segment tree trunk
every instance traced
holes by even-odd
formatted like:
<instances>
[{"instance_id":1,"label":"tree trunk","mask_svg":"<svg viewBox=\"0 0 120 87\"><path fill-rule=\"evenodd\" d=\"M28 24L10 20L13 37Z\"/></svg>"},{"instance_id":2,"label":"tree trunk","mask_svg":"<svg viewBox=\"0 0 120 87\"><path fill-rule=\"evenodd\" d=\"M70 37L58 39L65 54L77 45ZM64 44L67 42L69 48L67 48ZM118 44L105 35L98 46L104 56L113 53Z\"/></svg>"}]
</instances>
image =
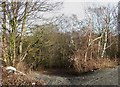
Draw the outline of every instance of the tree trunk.
<instances>
[{"instance_id":1,"label":"tree trunk","mask_svg":"<svg viewBox=\"0 0 120 87\"><path fill-rule=\"evenodd\" d=\"M118 7L118 53L117 55L120 59L120 2L119 0Z\"/></svg>"},{"instance_id":2,"label":"tree trunk","mask_svg":"<svg viewBox=\"0 0 120 87\"><path fill-rule=\"evenodd\" d=\"M20 58L22 57L23 47L23 37L25 30L25 25L26 21L27 11L28 2L26 2L24 14L23 19L21 32L20 43L19 48ZM22 59L19 60L21 61Z\"/></svg>"},{"instance_id":3,"label":"tree trunk","mask_svg":"<svg viewBox=\"0 0 120 87\"><path fill-rule=\"evenodd\" d=\"M103 49L101 57L103 58L104 56L107 44L107 38L108 34L107 36L107 29L105 32L105 39Z\"/></svg>"},{"instance_id":4,"label":"tree trunk","mask_svg":"<svg viewBox=\"0 0 120 87\"><path fill-rule=\"evenodd\" d=\"M5 39L7 39L6 35L7 37L6 33L6 29L7 31L6 26L6 20L7 22L6 17L6 3L4 2L3 1L2 6L3 18L2 19L3 23L2 26L3 30L2 39L2 43L3 49L2 47L3 54L3 58L6 63L8 63L7 56L8 55L7 52L8 54L7 49L7 40Z\"/></svg>"},{"instance_id":5,"label":"tree trunk","mask_svg":"<svg viewBox=\"0 0 120 87\"><path fill-rule=\"evenodd\" d=\"M13 19L12 17L13 20L11 21L12 33L12 38L11 36L12 40L13 45L12 43L13 55L13 66L15 66L16 62L16 58L17 60L16 55L16 38L17 32L16 34L17 26L16 28L17 20L16 18L17 14L15 9L16 9L17 2L12 2L12 9Z\"/></svg>"}]
</instances>

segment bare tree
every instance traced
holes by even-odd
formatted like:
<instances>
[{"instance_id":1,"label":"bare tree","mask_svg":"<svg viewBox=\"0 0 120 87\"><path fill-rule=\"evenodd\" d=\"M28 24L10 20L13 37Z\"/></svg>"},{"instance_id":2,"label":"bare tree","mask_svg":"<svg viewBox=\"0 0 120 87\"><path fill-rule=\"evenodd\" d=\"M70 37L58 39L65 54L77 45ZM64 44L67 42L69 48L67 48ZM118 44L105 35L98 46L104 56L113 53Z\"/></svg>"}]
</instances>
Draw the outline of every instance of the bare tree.
<instances>
[{"instance_id":1,"label":"bare tree","mask_svg":"<svg viewBox=\"0 0 120 87\"><path fill-rule=\"evenodd\" d=\"M91 8L93 7L88 8L88 14L91 15L89 19L91 18L93 19L93 23L92 21L94 27L92 28L94 28L93 31L98 34L99 37L96 38L92 40L90 44L97 40L98 40L98 54L100 54L102 58L103 57L104 57L106 49L109 47L108 40L108 35L111 31L112 33L114 29L115 32L116 21L117 13L116 15L117 11L117 7L115 6L116 7L111 7L109 4L108 6L104 7L106 6L99 7L95 7ZM113 44L112 41L110 45ZM102 46L102 50L101 48Z\"/></svg>"},{"instance_id":2,"label":"bare tree","mask_svg":"<svg viewBox=\"0 0 120 87\"><path fill-rule=\"evenodd\" d=\"M120 59L120 1L118 4L118 24L117 22L118 26L118 56Z\"/></svg>"},{"instance_id":3,"label":"bare tree","mask_svg":"<svg viewBox=\"0 0 120 87\"><path fill-rule=\"evenodd\" d=\"M19 1L15 0L9 0L4 2L2 1L0 2L1 6L1 14L2 24L3 40L3 57L6 61L7 58L10 62L7 64L12 64L14 66L18 63L24 60L28 52L28 49L30 49L30 46L27 47L29 48L25 51L23 51L23 40L26 33L26 31L30 31L27 29L34 24L30 24L34 21L31 20L40 19L41 17L40 12L46 12L51 11L55 9L61 5L63 3L59 2L55 2L53 3L48 0L30 0L32 1L26 0ZM5 51L7 51L6 47L7 49L8 47L8 52Z\"/></svg>"}]
</instances>

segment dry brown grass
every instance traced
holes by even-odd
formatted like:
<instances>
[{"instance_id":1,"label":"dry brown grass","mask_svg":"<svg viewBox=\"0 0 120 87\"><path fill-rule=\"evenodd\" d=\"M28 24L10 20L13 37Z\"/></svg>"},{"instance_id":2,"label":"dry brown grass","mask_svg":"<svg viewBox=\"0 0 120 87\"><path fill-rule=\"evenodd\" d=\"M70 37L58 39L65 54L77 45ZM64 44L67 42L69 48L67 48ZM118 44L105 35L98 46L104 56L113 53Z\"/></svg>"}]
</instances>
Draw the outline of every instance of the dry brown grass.
<instances>
[{"instance_id":1,"label":"dry brown grass","mask_svg":"<svg viewBox=\"0 0 120 87\"><path fill-rule=\"evenodd\" d=\"M26 63L22 62L20 64L19 62L16 66L16 69L24 73L28 73L30 70L30 69L27 65Z\"/></svg>"},{"instance_id":2,"label":"dry brown grass","mask_svg":"<svg viewBox=\"0 0 120 87\"><path fill-rule=\"evenodd\" d=\"M117 66L118 65L118 61L113 59L105 58L101 58L97 59L98 63L97 64L100 69L107 68L113 68Z\"/></svg>"},{"instance_id":3,"label":"dry brown grass","mask_svg":"<svg viewBox=\"0 0 120 87\"><path fill-rule=\"evenodd\" d=\"M8 73L5 69L4 67L0 69L2 69L2 85L8 86L12 85L17 86L25 85L23 86L29 85L27 86L38 85L43 85L44 82L40 80L38 80L33 77L28 75L29 74L24 75L19 73Z\"/></svg>"},{"instance_id":4,"label":"dry brown grass","mask_svg":"<svg viewBox=\"0 0 120 87\"><path fill-rule=\"evenodd\" d=\"M16 66L16 69L21 72L23 73L16 73L18 72L12 73L8 73L8 71L6 71L5 67L1 67L1 72L2 70L1 74L2 72L2 85L8 85L6 86L12 85L16 85L14 86L18 85L16 86L25 85L30 85L28 86L32 85L30 86L35 85L43 85L46 83L44 81L36 79L35 76L35 75L34 71L32 71L28 68L30 67L26 67L28 66L24 63L20 63L20 64Z\"/></svg>"},{"instance_id":5,"label":"dry brown grass","mask_svg":"<svg viewBox=\"0 0 120 87\"><path fill-rule=\"evenodd\" d=\"M116 59L102 58L94 58L90 59L90 58L85 61L83 57L80 55L74 55L72 59L71 63L73 66L73 71L77 73L82 73L91 71L99 69L110 68L112 68L118 65L118 60Z\"/></svg>"}]
</instances>

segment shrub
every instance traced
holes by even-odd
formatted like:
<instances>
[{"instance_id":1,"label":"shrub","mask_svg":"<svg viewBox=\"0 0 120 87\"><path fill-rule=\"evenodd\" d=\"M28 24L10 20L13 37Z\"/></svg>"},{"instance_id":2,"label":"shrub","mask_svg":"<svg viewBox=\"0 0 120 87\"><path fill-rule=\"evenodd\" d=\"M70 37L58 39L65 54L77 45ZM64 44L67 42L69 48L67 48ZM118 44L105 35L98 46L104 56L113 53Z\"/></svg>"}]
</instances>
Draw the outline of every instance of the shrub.
<instances>
[{"instance_id":1,"label":"shrub","mask_svg":"<svg viewBox=\"0 0 120 87\"><path fill-rule=\"evenodd\" d=\"M41 67L44 68L61 68L68 67L69 65L68 61L70 57L73 53L74 49L74 47L70 42L70 35L65 33L62 33L58 31L55 30L53 26L49 25L50 26L39 27L34 31L33 35L27 37L24 42L24 50L26 50L26 48L30 43L34 44L29 48L33 49L29 51L27 56L26 57L25 62L31 66L31 68L37 69Z\"/></svg>"},{"instance_id":2,"label":"shrub","mask_svg":"<svg viewBox=\"0 0 120 87\"><path fill-rule=\"evenodd\" d=\"M28 65L28 66L36 70L40 68L65 68L74 69L72 70L79 73L91 71L95 69L99 69L103 67L108 67L116 65L116 64L113 60L107 59L106 59L107 57L108 56L112 57L116 55L116 48L115 50L116 44L112 45L112 47L108 49L106 49L105 56L103 57L106 57L104 60L104 58L100 58L103 50L103 46L101 44L103 44L99 38L98 40L98 34L89 31L89 29L84 30L81 34L80 31L66 32L65 33L58 31L56 26L54 25L42 25L44 26L39 26L34 29L32 35L31 35L26 38L25 37L24 46L24 50L28 48L25 48L30 44L31 44L30 47L31 49L26 57L25 62L30 65ZM107 54L109 53L109 49L111 49L110 52L114 54ZM85 60L85 55L87 52L87 56ZM111 52L113 48L115 52ZM89 47L88 45L92 42L92 43ZM109 42L108 46L112 43L110 42ZM90 34L91 32L91 36L90 38ZM100 45L99 43L100 42Z\"/></svg>"},{"instance_id":3,"label":"shrub","mask_svg":"<svg viewBox=\"0 0 120 87\"><path fill-rule=\"evenodd\" d=\"M71 63L73 67L74 68L72 68L75 73L77 74L78 73L82 73L92 71L99 69L108 68L112 68L118 65L118 64L117 60L113 59L105 58L97 58L87 59L85 62L84 56L83 56L78 52L76 52L71 58Z\"/></svg>"}]
</instances>

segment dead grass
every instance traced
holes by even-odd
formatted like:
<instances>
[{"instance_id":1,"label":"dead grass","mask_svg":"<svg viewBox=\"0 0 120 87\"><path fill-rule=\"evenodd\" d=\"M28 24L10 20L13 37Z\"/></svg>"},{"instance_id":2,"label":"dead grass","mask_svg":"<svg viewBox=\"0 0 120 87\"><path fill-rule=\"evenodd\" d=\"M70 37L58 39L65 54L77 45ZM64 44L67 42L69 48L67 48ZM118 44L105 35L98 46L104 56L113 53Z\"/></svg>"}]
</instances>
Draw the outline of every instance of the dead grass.
<instances>
[{"instance_id":1,"label":"dead grass","mask_svg":"<svg viewBox=\"0 0 120 87\"><path fill-rule=\"evenodd\" d=\"M6 67L1 67L1 72L2 70L1 74L2 72L2 85L6 85L7 86L12 85L19 86L23 85L26 86L26 85L30 86L35 85L40 85L38 86L43 85L46 83L44 81L36 79L35 76L35 74L31 73L33 72L29 70L29 72L27 71L28 72L24 71L24 72L22 71L26 69L22 69L25 67L21 67L22 70L21 71L26 74L24 75L20 73L8 73L5 68ZM20 68L19 69L20 71Z\"/></svg>"},{"instance_id":2,"label":"dead grass","mask_svg":"<svg viewBox=\"0 0 120 87\"><path fill-rule=\"evenodd\" d=\"M118 60L116 59L102 58L96 58L88 59L85 61L83 57L79 55L75 55L74 58L72 58L71 64L73 64L73 71L76 73L82 73L92 71L99 69L109 68L113 68L118 65Z\"/></svg>"},{"instance_id":3,"label":"dead grass","mask_svg":"<svg viewBox=\"0 0 120 87\"><path fill-rule=\"evenodd\" d=\"M22 62L20 64L19 62L16 66L16 69L24 73L29 73L29 71L31 71L30 67L28 67L26 63Z\"/></svg>"},{"instance_id":4,"label":"dead grass","mask_svg":"<svg viewBox=\"0 0 120 87\"><path fill-rule=\"evenodd\" d=\"M96 60L98 61L97 64L98 68L102 69L107 68L113 68L117 66L118 65L118 61L114 59L104 58L100 58Z\"/></svg>"}]
</instances>

